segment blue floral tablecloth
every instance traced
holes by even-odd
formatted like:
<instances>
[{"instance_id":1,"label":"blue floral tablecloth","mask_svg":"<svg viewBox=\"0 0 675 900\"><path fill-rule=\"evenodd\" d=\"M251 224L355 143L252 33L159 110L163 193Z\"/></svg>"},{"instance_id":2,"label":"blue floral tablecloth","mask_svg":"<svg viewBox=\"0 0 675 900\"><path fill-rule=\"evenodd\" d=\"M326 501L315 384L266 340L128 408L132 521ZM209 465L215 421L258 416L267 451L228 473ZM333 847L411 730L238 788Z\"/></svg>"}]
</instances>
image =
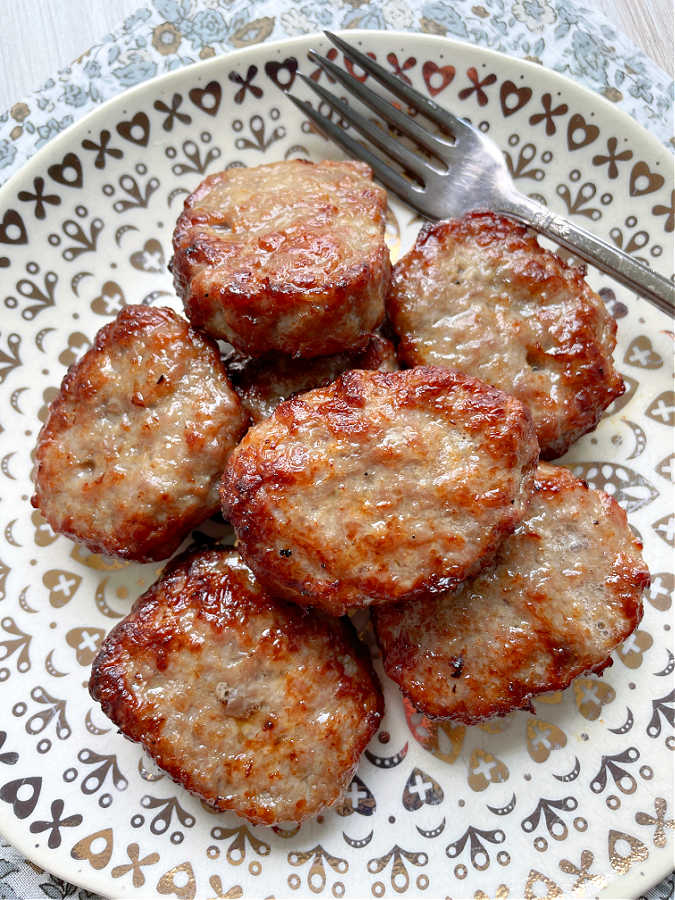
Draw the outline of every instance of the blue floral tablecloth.
<instances>
[{"instance_id":1,"label":"blue floral tablecloth","mask_svg":"<svg viewBox=\"0 0 675 900\"><path fill-rule=\"evenodd\" d=\"M240 47L329 28L335 30L354 28L418 31L448 36L533 61L568 76L615 103L672 149L675 145L673 116L674 82L598 12L570 0L448 0L260 0L155 0L139 9L66 68L0 115L0 184L16 171L44 144L102 102L132 86L163 73ZM4 841L0 840L0 898L95 898L93 894L54 877L30 863ZM648 893L649 900L667 900L675 895L675 875Z\"/></svg>"}]
</instances>

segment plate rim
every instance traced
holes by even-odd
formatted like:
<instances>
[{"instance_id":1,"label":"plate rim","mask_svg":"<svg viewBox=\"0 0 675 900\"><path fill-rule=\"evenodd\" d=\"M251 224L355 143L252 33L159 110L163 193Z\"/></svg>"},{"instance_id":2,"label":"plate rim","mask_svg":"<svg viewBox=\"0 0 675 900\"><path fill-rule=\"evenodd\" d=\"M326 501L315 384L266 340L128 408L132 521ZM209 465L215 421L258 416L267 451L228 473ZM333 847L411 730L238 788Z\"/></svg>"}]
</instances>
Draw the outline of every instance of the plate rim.
<instances>
[{"instance_id":1,"label":"plate rim","mask_svg":"<svg viewBox=\"0 0 675 900\"><path fill-rule=\"evenodd\" d=\"M322 31L261 43L233 50L210 59L191 63L173 71L159 74L113 96L89 111L37 151L0 186L0 206L19 184L42 166L42 160L50 158L72 142L72 135L100 114L104 114L117 105L130 104L138 97L157 89L163 91L191 76L222 77L222 67L262 53L293 52L295 48L304 49L308 43L327 40ZM347 40L381 39L409 41L413 39L448 49L458 48L461 53L472 51L498 66L506 60L521 67L526 74L542 75L568 90L575 91L646 143L648 151L663 159L673 160L668 148L628 113L601 95L563 74L540 64L458 39L415 31L371 29L342 29L336 32ZM0 835L27 859L41 866L47 860L47 872L85 889L107 896L110 886L110 876L84 867L83 861L73 859L70 867L64 858L64 865L52 866L45 848L41 848L41 856L33 856L27 831L25 841L12 838L11 827L16 820L2 804L0 808ZM609 899L635 897L640 892L656 886L672 872L672 847L667 844L665 848L650 847L647 872L640 872L636 866L625 874L617 874L597 896ZM142 896L135 890L131 893L119 889L110 895L115 897Z\"/></svg>"}]
</instances>

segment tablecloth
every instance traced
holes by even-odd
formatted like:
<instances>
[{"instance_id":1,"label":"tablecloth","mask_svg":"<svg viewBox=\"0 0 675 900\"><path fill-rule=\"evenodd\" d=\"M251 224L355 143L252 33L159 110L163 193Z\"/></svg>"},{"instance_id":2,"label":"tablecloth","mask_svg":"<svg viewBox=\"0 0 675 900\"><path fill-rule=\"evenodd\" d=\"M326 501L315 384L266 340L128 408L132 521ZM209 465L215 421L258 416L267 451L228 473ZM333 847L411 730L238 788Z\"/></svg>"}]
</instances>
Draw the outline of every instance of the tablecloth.
<instances>
[{"instance_id":1,"label":"tablecloth","mask_svg":"<svg viewBox=\"0 0 675 900\"><path fill-rule=\"evenodd\" d=\"M675 147L673 115L675 82L602 15L572 0L449 0L224 0L155 0L140 8L70 65L0 116L0 184L22 166L40 147L96 106L132 86L160 74L244 46L327 29L365 28L416 31L445 35L542 64L594 90L625 111L669 147ZM0 839L0 898L96 898L94 894L69 884L26 861L13 847ZM646 894L649 900L668 900L675 895L675 874Z\"/></svg>"}]
</instances>

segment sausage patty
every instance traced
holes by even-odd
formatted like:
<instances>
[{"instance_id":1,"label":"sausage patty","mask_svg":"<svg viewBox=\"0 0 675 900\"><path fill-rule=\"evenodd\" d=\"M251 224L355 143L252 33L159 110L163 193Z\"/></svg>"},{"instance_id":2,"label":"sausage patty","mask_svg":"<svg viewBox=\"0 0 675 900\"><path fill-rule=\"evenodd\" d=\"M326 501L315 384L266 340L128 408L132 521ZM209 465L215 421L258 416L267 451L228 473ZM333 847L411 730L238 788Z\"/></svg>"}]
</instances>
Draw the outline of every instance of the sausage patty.
<instances>
[{"instance_id":1,"label":"sausage patty","mask_svg":"<svg viewBox=\"0 0 675 900\"><path fill-rule=\"evenodd\" d=\"M243 557L268 589L303 605L317 605L336 615L355 607L432 593L454 586L489 562L502 539L522 519L531 493L538 452L531 416L519 401L475 379L442 368L422 367L394 373L354 370L341 375L334 383L280 403L270 418L253 427L230 458L221 487L224 514L234 526Z\"/></svg>"},{"instance_id":2,"label":"sausage patty","mask_svg":"<svg viewBox=\"0 0 675 900\"><path fill-rule=\"evenodd\" d=\"M451 718L469 724L519 708L529 708L532 695L566 688L575 677L587 671L599 672L612 663L609 653L632 633L642 619L642 593L649 584L649 574L641 556L641 545L633 538L623 510L612 498L576 479L568 470L544 464L537 471L534 496L526 518L501 546L494 565L456 590L426 600L392 605L375 610L374 624L386 672L420 710L431 716Z\"/></svg>"},{"instance_id":3,"label":"sausage patty","mask_svg":"<svg viewBox=\"0 0 675 900\"><path fill-rule=\"evenodd\" d=\"M241 352L255 357L271 350L305 358L362 348L384 317L384 299L391 275L389 253L384 243L386 193L373 182L370 168L361 162L313 162L294 160L246 168L235 168L207 177L187 200L175 229L172 267L176 289L193 324L216 337L229 341Z\"/></svg>"},{"instance_id":4,"label":"sausage patty","mask_svg":"<svg viewBox=\"0 0 675 900\"><path fill-rule=\"evenodd\" d=\"M471 213L460 219L423 226L412 250L396 264L386 308L399 338L398 357L408 365L428 364L443 365L466 372L513 394L531 409L543 459L561 456L576 439L595 427L604 409L624 390L623 381L613 366L612 355L615 345L616 323L584 279L582 270L566 265L561 259L538 244L536 237L521 225L491 213Z\"/></svg>"},{"instance_id":5,"label":"sausage patty","mask_svg":"<svg viewBox=\"0 0 675 900\"><path fill-rule=\"evenodd\" d=\"M89 690L105 712L129 739L140 742L169 775L218 810L231 810L255 823L300 822L337 801L348 787L363 749L376 731L383 712L383 695L364 646L359 642L349 621L311 613L267 595L236 553L215 549L184 555L173 561L160 579L136 603L131 612L106 638L93 664Z\"/></svg>"},{"instance_id":6,"label":"sausage patty","mask_svg":"<svg viewBox=\"0 0 675 900\"><path fill-rule=\"evenodd\" d=\"M189 531L218 509L218 483L228 456L247 428L247 416L229 382L216 345L169 309L129 305L96 335L93 347L68 371L39 436L36 450L35 493L31 503L40 510L54 530L83 543L93 551L140 561L165 559L176 549Z\"/></svg>"},{"instance_id":7,"label":"sausage patty","mask_svg":"<svg viewBox=\"0 0 675 900\"><path fill-rule=\"evenodd\" d=\"M362 369L386 371L394 371L398 369L396 354L391 342L375 333L364 350L348 352L308 360L298 359L279 354L268 354L264 357L234 360L231 364L226 363L232 383L253 422L257 423L270 416L278 404L291 396L318 387L327 385L348 369Z\"/></svg>"}]
</instances>

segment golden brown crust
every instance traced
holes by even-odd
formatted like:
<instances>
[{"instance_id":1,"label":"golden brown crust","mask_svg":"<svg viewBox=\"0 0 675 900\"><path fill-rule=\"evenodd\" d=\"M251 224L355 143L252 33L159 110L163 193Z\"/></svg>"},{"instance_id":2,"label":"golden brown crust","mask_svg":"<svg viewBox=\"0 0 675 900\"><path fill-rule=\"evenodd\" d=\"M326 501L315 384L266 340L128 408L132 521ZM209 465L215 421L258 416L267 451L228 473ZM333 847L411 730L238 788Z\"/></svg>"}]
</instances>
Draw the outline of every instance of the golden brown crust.
<instances>
[{"instance_id":1,"label":"golden brown crust","mask_svg":"<svg viewBox=\"0 0 675 900\"><path fill-rule=\"evenodd\" d=\"M489 562L502 539L522 518L529 499L538 450L530 416L519 401L472 378L443 368L422 367L391 373L356 370L345 373L332 384L281 403L270 418L253 427L230 458L221 488L224 515L233 523L243 557L270 591L302 604L317 605L336 615L349 608L425 595L454 586Z\"/></svg>"},{"instance_id":2,"label":"golden brown crust","mask_svg":"<svg viewBox=\"0 0 675 900\"><path fill-rule=\"evenodd\" d=\"M604 409L624 390L622 379L613 368L612 353L615 346L616 323L585 281L581 270L566 265L561 259L539 245L535 236L521 225L490 212L468 213L464 218L423 226L412 250L395 265L386 310L400 339L398 357L408 365L426 364L445 365L483 379L518 397L532 412L543 459L561 456L576 439L595 427Z\"/></svg>"},{"instance_id":3,"label":"golden brown crust","mask_svg":"<svg viewBox=\"0 0 675 900\"><path fill-rule=\"evenodd\" d=\"M494 565L456 590L425 601L391 605L374 610L374 624L386 671L418 709L431 716L450 718L469 724L519 708L529 708L531 697L543 692L567 688L572 679L585 672L599 672L611 664L610 652L631 634L642 618L642 594L649 584L649 574L641 556L641 545L633 538L623 510L613 499L581 482L565 469L542 464L537 471L536 490L526 518L500 548Z\"/></svg>"},{"instance_id":4,"label":"golden brown crust","mask_svg":"<svg viewBox=\"0 0 675 900\"><path fill-rule=\"evenodd\" d=\"M128 305L96 335L93 347L68 371L37 441L34 506L40 509L54 531L86 545L92 551L142 561L165 559L177 548L189 531L218 509L217 484L229 454L246 430L248 418L229 382L215 343L197 332L170 309Z\"/></svg>"},{"instance_id":5,"label":"golden brown crust","mask_svg":"<svg viewBox=\"0 0 675 900\"><path fill-rule=\"evenodd\" d=\"M305 357L321 356L363 347L384 316L384 299L392 268L384 241L385 191L372 182L372 173L367 165L349 161L312 163L300 159L248 168L235 168L208 177L187 200L174 232L172 269L176 288L192 324L231 343L241 352L255 357L270 351Z\"/></svg>"},{"instance_id":6,"label":"golden brown crust","mask_svg":"<svg viewBox=\"0 0 675 900\"><path fill-rule=\"evenodd\" d=\"M327 385L348 369L364 369L386 371L394 371L398 369L396 354L391 342L375 333L363 350L347 352L326 357L316 357L312 359L297 359L279 354L270 354L257 358L231 358L230 364L226 361L229 375L235 389L254 424L270 416L279 403L288 398L311 389Z\"/></svg>"},{"instance_id":7,"label":"golden brown crust","mask_svg":"<svg viewBox=\"0 0 675 900\"><path fill-rule=\"evenodd\" d=\"M376 730L384 710L381 690L366 650L347 619L331 619L274 599L265 593L235 552L213 549L184 555L170 563L161 578L136 602L130 614L109 633L93 665L89 691L105 712L129 739L140 742L170 776L218 810L231 810L255 823L272 824L307 819L338 800L349 785L360 755Z\"/></svg>"}]
</instances>

